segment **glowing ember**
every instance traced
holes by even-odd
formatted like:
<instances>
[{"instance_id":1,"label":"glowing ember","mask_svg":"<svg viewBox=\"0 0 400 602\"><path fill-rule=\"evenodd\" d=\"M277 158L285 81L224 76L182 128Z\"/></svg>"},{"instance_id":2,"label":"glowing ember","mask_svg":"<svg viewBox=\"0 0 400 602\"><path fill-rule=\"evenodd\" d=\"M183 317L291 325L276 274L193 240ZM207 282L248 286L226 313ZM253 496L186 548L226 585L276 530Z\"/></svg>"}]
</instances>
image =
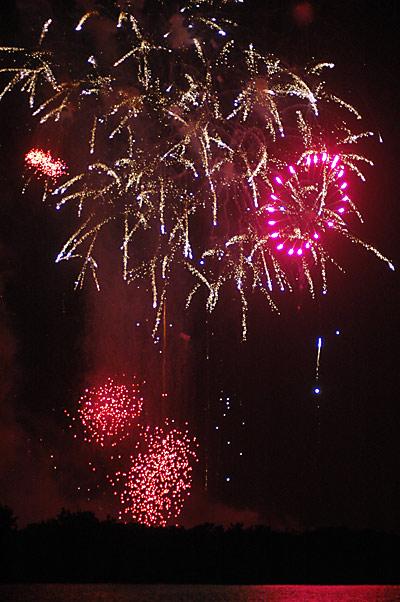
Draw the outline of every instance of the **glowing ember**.
<instances>
[{"instance_id":1,"label":"glowing ember","mask_svg":"<svg viewBox=\"0 0 400 602\"><path fill-rule=\"evenodd\" d=\"M196 439L189 436L188 431L181 432L166 422L165 428L156 427L152 430L149 426L142 430L141 440L137 446L139 453L131 457L132 465L127 473L117 473L111 483L116 487L119 482L124 482L124 487L120 497L121 505L120 520L129 520L149 526L165 526L180 515L186 498L190 495L190 490L192 483L192 463L197 461L196 450L197 444Z\"/></svg>"},{"instance_id":2,"label":"glowing ember","mask_svg":"<svg viewBox=\"0 0 400 602\"><path fill-rule=\"evenodd\" d=\"M103 446L107 442L114 446L129 435L136 424L142 410L143 400L140 396L138 385L134 383L129 386L122 384L117 385L110 377L104 385L87 389L80 399L78 413L83 425L85 434L85 441L94 442Z\"/></svg>"},{"instance_id":3,"label":"glowing ember","mask_svg":"<svg viewBox=\"0 0 400 602\"><path fill-rule=\"evenodd\" d=\"M51 178L55 180L63 175L67 173L67 166L59 159L54 159L51 155L50 151L45 152L41 149L33 148L25 156L25 161L29 168L33 168L36 172Z\"/></svg>"}]
</instances>

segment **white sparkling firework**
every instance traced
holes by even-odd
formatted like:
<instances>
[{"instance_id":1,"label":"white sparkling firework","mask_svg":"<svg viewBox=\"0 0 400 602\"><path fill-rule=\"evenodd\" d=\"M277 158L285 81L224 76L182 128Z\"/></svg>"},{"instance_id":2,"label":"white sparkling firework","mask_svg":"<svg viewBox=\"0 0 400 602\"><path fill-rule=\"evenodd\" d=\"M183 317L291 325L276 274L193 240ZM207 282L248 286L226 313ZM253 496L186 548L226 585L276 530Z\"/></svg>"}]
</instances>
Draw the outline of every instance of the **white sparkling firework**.
<instances>
[{"instance_id":1,"label":"white sparkling firework","mask_svg":"<svg viewBox=\"0 0 400 602\"><path fill-rule=\"evenodd\" d=\"M242 306L242 329L244 339L247 331L246 317L251 291L258 290L264 294L270 307L276 310L275 291L294 290L298 277L286 263L291 256L296 258L312 295L316 294L315 275L321 275L322 291L326 293L326 265L334 261L321 242L330 229L371 251L393 269L393 264L372 246L359 239L348 224L346 215L360 215L346 190L339 185L341 170L365 178L359 166L370 163L362 154L348 150L371 136L371 132L353 132L352 125L362 118L356 109L330 91L324 76L334 65L322 62L307 69L290 70L276 55L260 53L252 43L243 50L233 36L238 27L224 14L224 7L234 1L201 0L184 3L173 15L165 2L160 2L161 27L148 32L138 12L128 7L118 11L115 20L98 9L85 13L58 37L55 32L66 25L47 19L35 48L0 47L0 72L8 79L0 94L0 99L14 90L26 95L39 129L52 127L55 139L72 124L86 142L74 158L74 170L49 191L57 209L73 204L76 208L76 227L57 256L57 261L81 261L76 287L83 286L89 273L99 288L101 282L96 248L99 238L110 228L119 233L123 277L127 282L138 281L150 286L156 333L169 289L182 265L193 279L187 298L187 306L202 287L207 291L207 311L214 311L223 285L233 282ZM73 36L79 36L79 48L85 49L89 28L96 28L100 22L120 33L112 61L101 47L86 53L79 66L69 73L67 57L76 50ZM324 136L334 140L332 153L325 150ZM299 162L287 163L287 157L301 156Z\"/></svg>"}]
</instances>

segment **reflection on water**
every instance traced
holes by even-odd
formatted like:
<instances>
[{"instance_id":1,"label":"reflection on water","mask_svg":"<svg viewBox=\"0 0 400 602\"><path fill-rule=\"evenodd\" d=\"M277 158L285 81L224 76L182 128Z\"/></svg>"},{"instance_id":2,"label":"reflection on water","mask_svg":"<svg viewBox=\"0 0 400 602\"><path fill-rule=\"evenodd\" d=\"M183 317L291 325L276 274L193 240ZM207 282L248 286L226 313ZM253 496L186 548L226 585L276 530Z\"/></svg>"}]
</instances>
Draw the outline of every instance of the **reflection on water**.
<instances>
[{"instance_id":1,"label":"reflection on water","mask_svg":"<svg viewBox=\"0 0 400 602\"><path fill-rule=\"evenodd\" d=\"M275 586L264 588L264 592L260 592L260 597L248 598L247 600L256 602L263 600L267 602L338 602L391 602L400 601L400 587L382 586Z\"/></svg>"},{"instance_id":2,"label":"reflection on water","mask_svg":"<svg viewBox=\"0 0 400 602\"><path fill-rule=\"evenodd\" d=\"M218 602L393 602L400 601L400 586L234 586L188 585L67 585L50 584L46 585L0 585L0 602L203 602L207 601Z\"/></svg>"}]
</instances>

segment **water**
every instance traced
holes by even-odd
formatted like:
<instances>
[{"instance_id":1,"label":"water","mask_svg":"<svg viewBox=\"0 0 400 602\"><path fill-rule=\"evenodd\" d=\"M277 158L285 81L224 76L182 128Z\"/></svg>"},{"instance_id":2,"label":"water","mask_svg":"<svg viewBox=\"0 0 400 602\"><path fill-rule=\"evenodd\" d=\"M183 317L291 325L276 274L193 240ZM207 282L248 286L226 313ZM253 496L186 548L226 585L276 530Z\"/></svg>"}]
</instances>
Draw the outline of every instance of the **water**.
<instances>
[{"instance_id":1,"label":"water","mask_svg":"<svg viewBox=\"0 0 400 602\"><path fill-rule=\"evenodd\" d=\"M203 602L207 601L218 602L393 602L400 601L400 586L229 586L207 585L135 585L105 584L87 585L43 584L39 585L0 585L0 602Z\"/></svg>"}]
</instances>

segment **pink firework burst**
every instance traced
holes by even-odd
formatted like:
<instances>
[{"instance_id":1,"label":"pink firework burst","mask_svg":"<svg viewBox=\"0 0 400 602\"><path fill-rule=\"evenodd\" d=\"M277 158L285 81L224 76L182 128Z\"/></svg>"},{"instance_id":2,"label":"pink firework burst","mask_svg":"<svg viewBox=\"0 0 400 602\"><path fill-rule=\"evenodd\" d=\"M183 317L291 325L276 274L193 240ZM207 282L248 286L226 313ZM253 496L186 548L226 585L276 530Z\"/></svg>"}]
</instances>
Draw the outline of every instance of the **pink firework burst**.
<instances>
[{"instance_id":1,"label":"pink firework burst","mask_svg":"<svg viewBox=\"0 0 400 602\"><path fill-rule=\"evenodd\" d=\"M28 167L35 170L35 172L55 180L67 173L67 165L59 159L52 158L51 152L36 148L32 148L25 156L25 161Z\"/></svg>"},{"instance_id":2,"label":"pink firework burst","mask_svg":"<svg viewBox=\"0 0 400 602\"><path fill-rule=\"evenodd\" d=\"M103 385L86 389L79 401L78 414L84 427L85 441L94 442L102 446L109 443L113 446L127 437L137 424L137 420L141 413L144 399L140 396L139 388L136 382L129 385L115 383L110 377Z\"/></svg>"},{"instance_id":3,"label":"pink firework burst","mask_svg":"<svg viewBox=\"0 0 400 602\"><path fill-rule=\"evenodd\" d=\"M186 498L190 495L190 490L192 483L192 465L197 459L196 450L197 446L196 439L190 437L188 431L183 432L173 427L167 421L165 427L143 428L141 435L141 441L137 446L141 451L136 455L131 457L131 467L127 473L117 473L114 480L110 482L115 486L120 482L124 483L123 490L120 494L121 508L119 515L121 520L129 520L149 526L165 526L180 515Z\"/></svg>"},{"instance_id":4,"label":"pink firework burst","mask_svg":"<svg viewBox=\"0 0 400 602\"><path fill-rule=\"evenodd\" d=\"M277 251L286 253L292 257L301 257L307 252L317 248L325 232L329 230L338 230L343 232L346 228L345 216L353 206L348 195L348 184L345 177L345 167L339 155L332 156L325 152L310 152L305 155L297 166L289 165L287 176L279 175L274 178L273 189L269 199L269 203L263 208L270 237L274 242Z\"/></svg>"}]
</instances>

